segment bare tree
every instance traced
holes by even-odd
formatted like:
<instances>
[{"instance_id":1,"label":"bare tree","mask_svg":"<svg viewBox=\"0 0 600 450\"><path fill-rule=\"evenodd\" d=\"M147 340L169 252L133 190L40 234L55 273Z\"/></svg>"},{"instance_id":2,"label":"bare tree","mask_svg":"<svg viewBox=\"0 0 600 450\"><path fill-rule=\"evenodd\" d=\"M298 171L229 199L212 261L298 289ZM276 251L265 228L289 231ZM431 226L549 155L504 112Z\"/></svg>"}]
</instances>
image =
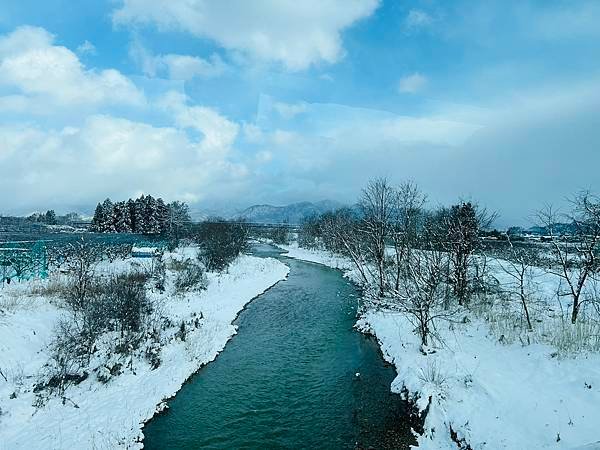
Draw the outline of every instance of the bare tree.
<instances>
[{"instance_id":1,"label":"bare tree","mask_svg":"<svg viewBox=\"0 0 600 450\"><path fill-rule=\"evenodd\" d=\"M65 265L71 279L67 290L65 299L73 314L73 324L77 329L80 343L85 350L86 357L89 358L92 351L94 343L103 325L103 318L104 309L94 298L97 285L95 275L96 266L102 258L102 250L101 246L93 244L81 237L80 241L68 244L64 251Z\"/></svg>"},{"instance_id":2,"label":"bare tree","mask_svg":"<svg viewBox=\"0 0 600 450\"><path fill-rule=\"evenodd\" d=\"M102 259L102 248L83 239L68 245L64 254L66 267L73 280L67 300L72 308L76 311L83 309L89 296L93 283L95 270L97 263Z\"/></svg>"},{"instance_id":3,"label":"bare tree","mask_svg":"<svg viewBox=\"0 0 600 450\"><path fill-rule=\"evenodd\" d=\"M390 233L395 252L394 259L395 266L394 286L394 290L398 291L401 280L403 267L410 261L410 251L417 246L419 226L423 219L423 208L426 201L426 195L422 193L415 183L408 181L400 185L397 189L394 195L392 204L393 212Z\"/></svg>"},{"instance_id":4,"label":"bare tree","mask_svg":"<svg viewBox=\"0 0 600 450\"><path fill-rule=\"evenodd\" d=\"M515 246L512 241L509 234L508 239L508 248L499 255L498 264L504 273L508 275L512 280L506 287L509 293L518 296L527 323L527 327L529 331L533 330L530 312L529 310L530 296L529 288L530 284L536 277L535 270L540 261L538 250L532 246Z\"/></svg>"},{"instance_id":5,"label":"bare tree","mask_svg":"<svg viewBox=\"0 0 600 450\"><path fill-rule=\"evenodd\" d=\"M275 225L266 229L264 234L269 238L276 244L280 244L285 245L289 243L289 227L287 223L280 225Z\"/></svg>"},{"instance_id":6,"label":"bare tree","mask_svg":"<svg viewBox=\"0 0 600 450\"><path fill-rule=\"evenodd\" d=\"M370 269L367 263L366 252L366 246L362 239L361 226L354 213L349 208L344 208L333 212L325 214L321 217L319 227L325 248L333 252L340 253L349 257L360 274L362 281L367 285L370 281L368 276Z\"/></svg>"},{"instance_id":7,"label":"bare tree","mask_svg":"<svg viewBox=\"0 0 600 450\"><path fill-rule=\"evenodd\" d=\"M363 191L360 203L361 211L363 216L362 219L361 231L366 242L369 255L373 261L377 270L378 287L379 297L385 296L386 280L386 239L390 237L394 210L393 205L395 194L394 190L385 178L379 178L370 181L368 185Z\"/></svg>"},{"instance_id":8,"label":"bare tree","mask_svg":"<svg viewBox=\"0 0 600 450\"><path fill-rule=\"evenodd\" d=\"M242 221L228 221L218 218L213 218L201 223L198 228L196 239L199 245L200 249L199 259L209 271L216 271L221 272L227 268L240 254L248 249L249 243L249 227Z\"/></svg>"},{"instance_id":9,"label":"bare tree","mask_svg":"<svg viewBox=\"0 0 600 450\"><path fill-rule=\"evenodd\" d=\"M4 287L4 283L8 281L9 279L9 270L11 266L10 262L7 257L7 259L0 259L0 284L3 288Z\"/></svg>"},{"instance_id":10,"label":"bare tree","mask_svg":"<svg viewBox=\"0 0 600 450\"><path fill-rule=\"evenodd\" d=\"M571 201L572 207L571 213L560 215L550 205L538 213L538 217L547 230L552 250L553 263L548 271L559 277L565 282L567 289L559 294L568 296L572 299L571 316L571 322L575 324L582 306L588 300L582 295L587 282L600 271L600 199L586 190L575 196ZM560 218L570 220L574 229L574 235L572 239L560 235L556 230Z\"/></svg>"},{"instance_id":11,"label":"bare tree","mask_svg":"<svg viewBox=\"0 0 600 450\"><path fill-rule=\"evenodd\" d=\"M305 248L318 248L321 243L322 237L322 230L321 224L323 216L317 215L313 215L304 219L298 231L298 246Z\"/></svg>"},{"instance_id":12,"label":"bare tree","mask_svg":"<svg viewBox=\"0 0 600 450\"><path fill-rule=\"evenodd\" d=\"M166 222L166 234L177 243L191 223L188 204L179 201L175 201L168 204Z\"/></svg>"},{"instance_id":13,"label":"bare tree","mask_svg":"<svg viewBox=\"0 0 600 450\"><path fill-rule=\"evenodd\" d=\"M422 351L425 352L425 347L430 344L429 337L435 330L435 321L443 319L449 319L456 313L444 307L445 299L445 285L447 278L448 253L435 247L426 233L422 237L421 248L410 252L407 257L407 263L403 265L402 280L398 288L393 290L393 308L403 313L414 325L421 339Z\"/></svg>"},{"instance_id":14,"label":"bare tree","mask_svg":"<svg viewBox=\"0 0 600 450\"><path fill-rule=\"evenodd\" d=\"M21 280L30 276L34 270L36 265L36 261L30 251L26 250L15 250L10 257L9 263L12 270L16 279Z\"/></svg>"}]
</instances>

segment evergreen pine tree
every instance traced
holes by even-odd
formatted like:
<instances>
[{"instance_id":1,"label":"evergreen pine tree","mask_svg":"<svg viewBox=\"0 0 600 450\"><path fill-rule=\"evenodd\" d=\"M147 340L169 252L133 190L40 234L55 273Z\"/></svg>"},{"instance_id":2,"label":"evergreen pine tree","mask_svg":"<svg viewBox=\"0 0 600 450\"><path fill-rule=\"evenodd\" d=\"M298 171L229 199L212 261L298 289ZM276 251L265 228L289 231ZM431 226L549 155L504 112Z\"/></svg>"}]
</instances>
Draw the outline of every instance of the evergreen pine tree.
<instances>
[{"instance_id":1,"label":"evergreen pine tree","mask_svg":"<svg viewBox=\"0 0 600 450\"><path fill-rule=\"evenodd\" d=\"M160 233L158 212L157 201L150 195L146 197L144 215L146 223L146 227L145 234L156 234Z\"/></svg>"},{"instance_id":2,"label":"evergreen pine tree","mask_svg":"<svg viewBox=\"0 0 600 450\"><path fill-rule=\"evenodd\" d=\"M156 206L158 225L158 232L161 234L165 234L168 228L169 212L168 206L164 202L162 198L158 198L156 201Z\"/></svg>"},{"instance_id":3,"label":"evergreen pine tree","mask_svg":"<svg viewBox=\"0 0 600 450\"><path fill-rule=\"evenodd\" d=\"M104 211L103 207L101 203L98 203L95 210L91 225L90 230L94 232L101 232L104 221Z\"/></svg>"},{"instance_id":4,"label":"evergreen pine tree","mask_svg":"<svg viewBox=\"0 0 600 450\"><path fill-rule=\"evenodd\" d=\"M118 202L114 204L114 230L119 233L131 231L129 221L128 214L128 210L125 202Z\"/></svg>"},{"instance_id":5,"label":"evergreen pine tree","mask_svg":"<svg viewBox=\"0 0 600 450\"><path fill-rule=\"evenodd\" d=\"M114 206L110 199L107 198L102 204L104 219L101 228L100 232L115 232L115 225Z\"/></svg>"},{"instance_id":6,"label":"evergreen pine tree","mask_svg":"<svg viewBox=\"0 0 600 450\"><path fill-rule=\"evenodd\" d=\"M136 215L135 210L135 201L131 199L129 199L126 204L127 210L128 222L130 231L134 233L137 231Z\"/></svg>"},{"instance_id":7,"label":"evergreen pine tree","mask_svg":"<svg viewBox=\"0 0 600 450\"><path fill-rule=\"evenodd\" d=\"M57 222L56 214L54 210L48 210L44 216L44 222L48 225L55 225Z\"/></svg>"},{"instance_id":8,"label":"evergreen pine tree","mask_svg":"<svg viewBox=\"0 0 600 450\"><path fill-rule=\"evenodd\" d=\"M104 233L111 232L121 233L126 232L149 234L156 234L179 235L182 230L190 221L188 207L185 203L177 201L167 204L160 198L155 198L150 195L142 195L138 198L114 203L108 198L102 202L97 204L91 224L91 231ZM39 216L45 219L46 215Z\"/></svg>"},{"instance_id":9,"label":"evergreen pine tree","mask_svg":"<svg viewBox=\"0 0 600 450\"><path fill-rule=\"evenodd\" d=\"M135 233L146 233L146 228L147 228L145 216L145 206L146 200L144 194L134 201L134 210L133 221L135 224Z\"/></svg>"}]
</instances>

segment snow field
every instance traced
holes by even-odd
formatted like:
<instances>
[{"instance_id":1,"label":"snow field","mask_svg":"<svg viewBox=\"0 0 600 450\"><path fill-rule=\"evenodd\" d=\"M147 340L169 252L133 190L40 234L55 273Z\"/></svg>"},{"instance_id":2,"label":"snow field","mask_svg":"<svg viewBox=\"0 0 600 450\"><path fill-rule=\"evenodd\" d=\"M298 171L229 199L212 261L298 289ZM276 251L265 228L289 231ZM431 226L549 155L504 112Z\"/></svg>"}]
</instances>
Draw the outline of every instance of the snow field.
<instances>
[{"instance_id":1,"label":"snow field","mask_svg":"<svg viewBox=\"0 0 600 450\"><path fill-rule=\"evenodd\" d=\"M164 406L163 401L176 393L187 379L201 367L214 359L237 330L232 322L245 304L287 276L289 268L277 260L242 255L221 275L208 273L209 285L207 290L177 295L164 294L150 293L154 297L160 297L161 314L169 318L173 325L170 329L163 331L160 366L153 371L145 359L137 358L122 362L128 367L120 375L111 377L105 384L98 381L98 375L105 375L101 366L79 385L69 387L65 395L68 399L64 405L60 398L53 398L43 407L38 409L32 406L36 397L32 389L49 357L48 344L52 339L56 325L65 312L57 299L32 296L32 285L14 283L10 288L0 289L0 306L10 302L10 308L0 315L0 368L7 378L6 382L0 375L0 449L138 449L143 447L141 441L143 424ZM182 320L189 324L199 318L199 327L188 326L185 342L174 337ZM134 260L103 264L102 270L127 270ZM194 249L180 249L176 253L165 256L180 259L194 254Z\"/></svg>"}]
</instances>

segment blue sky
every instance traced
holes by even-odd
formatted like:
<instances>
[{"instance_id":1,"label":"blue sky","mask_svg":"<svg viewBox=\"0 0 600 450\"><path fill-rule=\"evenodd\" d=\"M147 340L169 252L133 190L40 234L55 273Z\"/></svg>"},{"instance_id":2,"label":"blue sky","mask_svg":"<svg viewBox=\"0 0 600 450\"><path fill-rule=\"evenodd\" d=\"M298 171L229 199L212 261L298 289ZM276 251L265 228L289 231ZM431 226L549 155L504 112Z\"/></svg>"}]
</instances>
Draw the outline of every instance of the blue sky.
<instances>
[{"instance_id":1,"label":"blue sky","mask_svg":"<svg viewBox=\"0 0 600 450\"><path fill-rule=\"evenodd\" d=\"M193 0L29 1L4 0L0 15L0 213L22 213L45 208L89 210L101 197L126 198L143 192L187 201L199 209L229 210L261 202L278 204L327 198L351 202L370 177L383 175L396 182L412 178L429 193L432 205L470 197L500 212L502 223L526 223L535 209L548 202L561 203L565 197L582 188L599 189L600 145L600 3L593 0L484 0L303 0Z\"/></svg>"}]
</instances>

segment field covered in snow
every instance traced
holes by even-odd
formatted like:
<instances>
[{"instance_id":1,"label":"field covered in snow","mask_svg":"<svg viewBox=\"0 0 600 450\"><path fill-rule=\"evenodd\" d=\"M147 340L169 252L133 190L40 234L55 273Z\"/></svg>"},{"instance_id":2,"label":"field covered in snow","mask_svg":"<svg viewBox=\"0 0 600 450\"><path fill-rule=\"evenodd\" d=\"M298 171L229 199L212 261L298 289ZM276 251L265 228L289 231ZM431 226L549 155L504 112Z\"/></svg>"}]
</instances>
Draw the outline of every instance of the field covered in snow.
<instances>
[{"instance_id":1,"label":"field covered in snow","mask_svg":"<svg viewBox=\"0 0 600 450\"><path fill-rule=\"evenodd\" d=\"M560 331L559 327L572 328L551 314L561 307L546 301L556 289L557 280L540 272L533 287L539 295L534 333L520 333L509 319L503 319L502 308L515 308L512 304L500 305L500 311L483 310L480 314L465 310L460 311L459 320L439 323L437 329L441 342L435 346L435 352L425 355L420 350L420 341L406 315L370 308L357 322L359 329L376 335L386 359L395 365L398 375L391 387L396 393L408 388L409 395L418 395L418 406L423 410L430 404L425 424L425 434L418 437L419 449L459 449L453 438L475 449L579 449L600 450L600 353L582 350L572 351L567 343L576 338ZM350 261L323 251L306 250L292 245L285 247L290 257L319 263L343 270L350 279L359 280ZM500 280L505 276L494 261L492 269Z\"/></svg>"},{"instance_id":2,"label":"field covered in snow","mask_svg":"<svg viewBox=\"0 0 600 450\"><path fill-rule=\"evenodd\" d=\"M113 376L100 366L97 359L102 357L102 342L88 377L79 384L68 388L63 399L53 396L41 407L35 407L36 396L32 390L50 357L48 347L54 335L56 327L65 311L59 299L39 295L41 284L50 283L54 280L13 283L0 290L0 369L6 378L0 377L0 449L16 449L141 448L142 426L161 408L163 400L174 395L194 372L215 358L236 331L232 322L245 304L288 275L288 268L278 260L241 255L223 275L208 273L208 288L203 291L174 295L168 285L165 293L152 292L148 294L160 303L161 315L172 324L161 335L160 365L154 369L142 358L134 355L122 362L122 374ZM134 259L104 265L102 270L126 271ZM164 257L177 259L193 253L193 249L183 249ZM176 337L181 322L186 322L186 339ZM97 379L102 376L109 379L102 382Z\"/></svg>"}]
</instances>

